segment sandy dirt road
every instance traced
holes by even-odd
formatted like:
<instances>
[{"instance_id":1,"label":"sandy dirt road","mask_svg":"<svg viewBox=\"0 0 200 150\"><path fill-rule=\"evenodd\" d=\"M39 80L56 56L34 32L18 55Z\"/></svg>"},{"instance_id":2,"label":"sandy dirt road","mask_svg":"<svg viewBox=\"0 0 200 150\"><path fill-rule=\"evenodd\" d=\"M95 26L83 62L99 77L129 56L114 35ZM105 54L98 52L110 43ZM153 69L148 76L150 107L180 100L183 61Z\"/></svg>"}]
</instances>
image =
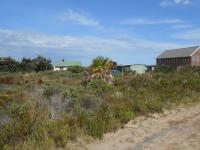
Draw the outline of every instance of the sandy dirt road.
<instances>
[{"instance_id":1,"label":"sandy dirt road","mask_svg":"<svg viewBox=\"0 0 200 150\"><path fill-rule=\"evenodd\" d=\"M173 110L166 111L162 114L152 114L147 117L139 117L134 120L129 122L125 127L126 128L121 129L114 133L105 134L103 140L93 142L85 145L83 144L81 149L96 150L200 150L200 105L198 105L179 107Z\"/></svg>"}]
</instances>

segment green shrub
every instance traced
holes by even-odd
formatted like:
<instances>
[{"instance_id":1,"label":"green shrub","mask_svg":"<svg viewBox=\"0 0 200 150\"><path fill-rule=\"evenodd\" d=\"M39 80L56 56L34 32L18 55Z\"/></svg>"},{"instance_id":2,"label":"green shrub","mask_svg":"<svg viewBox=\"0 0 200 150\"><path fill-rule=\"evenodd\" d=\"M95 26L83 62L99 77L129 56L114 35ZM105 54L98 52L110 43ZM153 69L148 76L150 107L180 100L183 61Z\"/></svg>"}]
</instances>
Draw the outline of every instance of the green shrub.
<instances>
[{"instance_id":1,"label":"green shrub","mask_svg":"<svg viewBox=\"0 0 200 150\"><path fill-rule=\"evenodd\" d=\"M81 128L85 128L85 127L87 124L88 119L91 117L87 111L82 111L78 110L80 111L77 113L76 121L76 125Z\"/></svg>"},{"instance_id":2,"label":"green shrub","mask_svg":"<svg viewBox=\"0 0 200 150\"><path fill-rule=\"evenodd\" d=\"M127 107L123 107L125 108L115 108L114 112L115 114L115 118L120 120L121 123L124 124L128 122L129 121L134 118L135 115L133 111Z\"/></svg>"},{"instance_id":3,"label":"green shrub","mask_svg":"<svg viewBox=\"0 0 200 150\"><path fill-rule=\"evenodd\" d=\"M105 81L101 80L92 80L88 83L88 87L90 87L94 89L97 88L107 88L108 85Z\"/></svg>"},{"instance_id":4,"label":"green shrub","mask_svg":"<svg viewBox=\"0 0 200 150\"><path fill-rule=\"evenodd\" d=\"M133 111L138 114L145 114L149 111L148 110L145 100L139 99L141 100L135 100L133 106Z\"/></svg>"},{"instance_id":5,"label":"green shrub","mask_svg":"<svg viewBox=\"0 0 200 150\"><path fill-rule=\"evenodd\" d=\"M105 129L105 121L100 118L93 118L95 119L90 119L87 121L87 125L86 129L88 134L95 138L101 139L103 136Z\"/></svg>"},{"instance_id":6,"label":"green shrub","mask_svg":"<svg viewBox=\"0 0 200 150\"><path fill-rule=\"evenodd\" d=\"M112 86L110 85L106 82L102 80L92 80L88 83L87 87L91 89L92 89L92 90L95 94L95 95L99 97L103 97L104 95L110 91L112 91Z\"/></svg>"},{"instance_id":7,"label":"green shrub","mask_svg":"<svg viewBox=\"0 0 200 150\"><path fill-rule=\"evenodd\" d=\"M63 98L78 98L79 96L79 90L75 87L69 87L68 89L63 92Z\"/></svg>"},{"instance_id":8,"label":"green shrub","mask_svg":"<svg viewBox=\"0 0 200 150\"><path fill-rule=\"evenodd\" d=\"M54 139L54 141L56 144L56 146L61 147L65 147L65 146L67 143L69 139L70 135L70 129L69 127L65 122L61 121L56 121L58 122L52 121L54 122L50 122L48 128L48 133L50 137Z\"/></svg>"},{"instance_id":9,"label":"green shrub","mask_svg":"<svg viewBox=\"0 0 200 150\"><path fill-rule=\"evenodd\" d=\"M44 88L43 95L44 97L48 99L49 99L54 95L60 93L60 89L57 87L51 86L47 86Z\"/></svg>"},{"instance_id":10,"label":"green shrub","mask_svg":"<svg viewBox=\"0 0 200 150\"><path fill-rule=\"evenodd\" d=\"M147 109L150 110L148 111L153 113L156 112L162 112L163 106L163 104L158 98L154 97L156 98L149 99L147 103Z\"/></svg>"},{"instance_id":11,"label":"green shrub","mask_svg":"<svg viewBox=\"0 0 200 150\"><path fill-rule=\"evenodd\" d=\"M0 145L1 149L6 144L15 145L20 141L23 139L25 139L34 135L35 139L39 141L44 137L44 132L41 130L43 129L41 125L39 125L39 123L43 125L43 123L44 119L38 120L36 110L34 110L34 107L30 106L32 105L28 103L20 104L14 103L9 109L9 113L8 113L10 118L9 122L2 127L0 129L1 136L0 137ZM41 115L43 114L38 114Z\"/></svg>"},{"instance_id":12,"label":"green shrub","mask_svg":"<svg viewBox=\"0 0 200 150\"><path fill-rule=\"evenodd\" d=\"M84 71L84 67L80 66L72 66L68 68L68 72L69 71L73 73L82 73Z\"/></svg>"},{"instance_id":13,"label":"green shrub","mask_svg":"<svg viewBox=\"0 0 200 150\"><path fill-rule=\"evenodd\" d=\"M155 69L156 72L168 73L176 71L176 68L175 67L167 66L157 66Z\"/></svg>"},{"instance_id":14,"label":"green shrub","mask_svg":"<svg viewBox=\"0 0 200 150\"><path fill-rule=\"evenodd\" d=\"M120 120L115 118L112 118L108 121L110 122L106 124L106 127L105 132L114 132L121 127L122 127L122 124Z\"/></svg>"},{"instance_id":15,"label":"green shrub","mask_svg":"<svg viewBox=\"0 0 200 150\"><path fill-rule=\"evenodd\" d=\"M95 111L99 109L101 105L101 103L102 103L100 99L94 96L90 95L86 95L82 97L80 101L81 105L81 107L82 107L87 110L90 111Z\"/></svg>"}]
</instances>

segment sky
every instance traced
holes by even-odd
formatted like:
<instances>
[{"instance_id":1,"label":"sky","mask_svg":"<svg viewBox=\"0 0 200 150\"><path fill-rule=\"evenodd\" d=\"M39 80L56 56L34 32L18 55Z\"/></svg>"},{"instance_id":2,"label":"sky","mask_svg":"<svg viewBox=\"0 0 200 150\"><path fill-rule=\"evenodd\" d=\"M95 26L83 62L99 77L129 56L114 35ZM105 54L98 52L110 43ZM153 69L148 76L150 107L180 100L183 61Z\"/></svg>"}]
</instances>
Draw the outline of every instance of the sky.
<instances>
[{"instance_id":1,"label":"sky","mask_svg":"<svg viewBox=\"0 0 200 150\"><path fill-rule=\"evenodd\" d=\"M58 61L63 59L68 60L80 61L85 65L89 65L94 57L101 56L108 57L121 64L146 64L150 65L155 64L156 57L163 51L169 49L187 47L200 45L200 21L199 17L200 11L200 0L0 0L0 57L11 56L18 60L24 57L32 58L41 55L50 58L53 62Z\"/></svg>"}]
</instances>

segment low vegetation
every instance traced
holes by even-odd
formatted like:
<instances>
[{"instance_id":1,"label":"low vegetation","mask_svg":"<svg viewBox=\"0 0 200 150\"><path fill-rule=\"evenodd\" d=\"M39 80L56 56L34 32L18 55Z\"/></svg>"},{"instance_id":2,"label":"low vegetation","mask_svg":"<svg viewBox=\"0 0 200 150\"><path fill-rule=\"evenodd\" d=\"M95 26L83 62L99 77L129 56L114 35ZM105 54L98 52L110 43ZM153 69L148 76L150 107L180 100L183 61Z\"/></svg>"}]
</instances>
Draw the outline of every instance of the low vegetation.
<instances>
[{"instance_id":1,"label":"low vegetation","mask_svg":"<svg viewBox=\"0 0 200 150\"><path fill-rule=\"evenodd\" d=\"M173 71L162 72L160 69L155 72L150 72L143 75L138 75L131 73L124 74L123 81L120 75L115 77L112 84L99 79L85 81L83 74L80 68L75 68L79 71L65 71L55 72L51 71L23 73L0 73L0 149L37 149L60 148L65 148L68 142L77 140L81 136L88 136L101 139L106 132L113 132L122 127L125 123L139 115L144 115L149 113L160 112L164 109L169 109L170 107L184 103L199 102L200 92L200 70L197 68L184 68L177 72Z\"/></svg>"}]
</instances>

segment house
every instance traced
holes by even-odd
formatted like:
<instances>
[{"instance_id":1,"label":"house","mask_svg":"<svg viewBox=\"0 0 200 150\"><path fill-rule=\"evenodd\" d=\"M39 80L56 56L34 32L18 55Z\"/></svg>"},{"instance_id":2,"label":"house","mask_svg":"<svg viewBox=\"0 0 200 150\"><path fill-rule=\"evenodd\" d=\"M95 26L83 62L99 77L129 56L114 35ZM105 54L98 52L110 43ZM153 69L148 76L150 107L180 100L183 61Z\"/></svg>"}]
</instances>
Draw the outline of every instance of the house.
<instances>
[{"instance_id":1,"label":"house","mask_svg":"<svg viewBox=\"0 0 200 150\"><path fill-rule=\"evenodd\" d=\"M130 66L130 70L133 71L138 74L144 74L148 69L146 65L140 64L135 64Z\"/></svg>"},{"instance_id":2,"label":"house","mask_svg":"<svg viewBox=\"0 0 200 150\"><path fill-rule=\"evenodd\" d=\"M147 71L150 72L155 71L156 65L147 65L146 68L147 66Z\"/></svg>"},{"instance_id":3,"label":"house","mask_svg":"<svg viewBox=\"0 0 200 150\"><path fill-rule=\"evenodd\" d=\"M67 70L69 67L74 66L81 66L81 62L77 61L67 61L63 60L58 62L53 63L53 67L54 69L52 70L56 71L63 70Z\"/></svg>"},{"instance_id":4,"label":"house","mask_svg":"<svg viewBox=\"0 0 200 150\"><path fill-rule=\"evenodd\" d=\"M115 74L116 73L122 73L130 71L133 71L138 74L142 74L146 72L147 70L147 69L146 65L140 64L134 64L132 65L118 65L111 71Z\"/></svg>"},{"instance_id":5,"label":"house","mask_svg":"<svg viewBox=\"0 0 200 150\"><path fill-rule=\"evenodd\" d=\"M164 51L162 54L157 57L157 65L160 66L169 66L173 67L190 66L200 66L200 47L198 46L194 47L183 48L170 50L168 50Z\"/></svg>"},{"instance_id":6,"label":"house","mask_svg":"<svg viewBox=\"0 0 200 150\"><path fill-rule=\"evenodd\" d=\"M118 65L114 68L113 68L112 72L115 73L121 72L119 73L130 71L130 69L131 65Z\"/></svg>"}]
</instances>

